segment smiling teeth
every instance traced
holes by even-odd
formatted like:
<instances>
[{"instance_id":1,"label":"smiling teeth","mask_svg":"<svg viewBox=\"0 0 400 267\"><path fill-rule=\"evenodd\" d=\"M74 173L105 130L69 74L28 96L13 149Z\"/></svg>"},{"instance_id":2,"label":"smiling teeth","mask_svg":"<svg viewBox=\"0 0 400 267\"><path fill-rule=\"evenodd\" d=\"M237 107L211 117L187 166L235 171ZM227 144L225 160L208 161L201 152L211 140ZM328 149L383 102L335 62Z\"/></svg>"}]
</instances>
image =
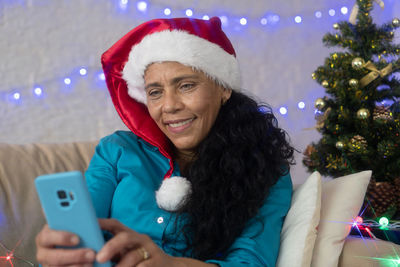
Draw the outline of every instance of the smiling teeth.
<instances>
[{"instance_id":1,"label":"smiling teeth","mask_svg":"<svg viewBox=\"0 0 400 267\"><path fill-rule=\"evenodd\" d=\"M191 119L177 123L171 123L168 125L172 127L176 128L174 127L179 127L189 123L194 119Z\"/></svg>"}]
</instances>

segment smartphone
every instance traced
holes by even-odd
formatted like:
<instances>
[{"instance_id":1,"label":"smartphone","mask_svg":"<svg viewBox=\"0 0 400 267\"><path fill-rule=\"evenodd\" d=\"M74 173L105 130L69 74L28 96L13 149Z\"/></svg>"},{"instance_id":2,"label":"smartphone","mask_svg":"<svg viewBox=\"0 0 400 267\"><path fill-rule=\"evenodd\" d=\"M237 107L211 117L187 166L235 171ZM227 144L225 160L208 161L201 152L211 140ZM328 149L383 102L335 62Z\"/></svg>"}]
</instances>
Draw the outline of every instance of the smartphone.
<instances>
[{"instance_id":1,"label":"smartphone","mask_svg":"<svg viewBox=\"0 0 400 267\"><path fill-rule=\"evenodd\" d=\"M35 185L46 219L48 224L51 229L71 232L79 236L81 242L76 246L70 248L79 248L81 247L90 248L97 252L101 249L104 244L104 238L98 222L91 198L82 173L78 171L67 172L50 174L38 176L35 180ZM112 266L110 262L101 264L96 262L94 264L95 267L107 267Z\"/></svg>"}]
</instances>

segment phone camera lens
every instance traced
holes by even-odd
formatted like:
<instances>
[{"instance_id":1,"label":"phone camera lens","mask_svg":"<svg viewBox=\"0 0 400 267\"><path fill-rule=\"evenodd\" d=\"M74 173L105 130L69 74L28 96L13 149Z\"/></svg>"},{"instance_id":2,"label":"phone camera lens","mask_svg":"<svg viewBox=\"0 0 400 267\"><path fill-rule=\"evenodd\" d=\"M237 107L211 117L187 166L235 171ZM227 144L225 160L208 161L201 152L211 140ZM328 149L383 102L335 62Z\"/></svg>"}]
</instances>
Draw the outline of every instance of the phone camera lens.
<instances>
[{"instance_id":1,"label":"phone camera lens","mask_svg":"<svg viewBox=\"0 0 400 267\"><path fill-rule=\"evenodd\" d=\"M57 191L57 194L60 199L65 199L67 196L65 191L64 190L61 190Z\"/></svg>"},{"instance_id":2,"label":"phone camera lens","mask_svg":"<svg viewBox=\"0 0 400 267\"><path fill-rule=\"evenodd\" d=\"M61 206L64 207L68 207L69 206L69 202L61 202Z\"/></svg>"}]
</instances>

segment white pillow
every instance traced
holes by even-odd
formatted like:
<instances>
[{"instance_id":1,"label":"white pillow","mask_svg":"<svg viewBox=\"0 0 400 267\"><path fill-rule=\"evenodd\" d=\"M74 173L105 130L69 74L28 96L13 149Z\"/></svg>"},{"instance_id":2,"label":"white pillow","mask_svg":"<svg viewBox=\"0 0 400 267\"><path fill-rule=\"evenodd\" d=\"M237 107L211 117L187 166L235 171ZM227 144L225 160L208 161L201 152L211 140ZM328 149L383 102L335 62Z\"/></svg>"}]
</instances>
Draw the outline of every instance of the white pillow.
<instances>
[{"instance_id":1,"label":"white pillow","mask_svg":"<svg viewBox=\"0 0 400 267\"><path fill-rule=\"evenodd\" d=\"M320 217L321 193L321 176L318 172L314 172L304 183L294 190L292 198L291 206L285 219L281 233L281 240L280 249L277 262L277 267L310 267L314 244L317 236L317 229Z\"/></svg>"},{"instance_id":2,"label":"white pillow","mask_svg":"<svg viewBox=\"0 0 400 267\"><path fill-rule=\"evenodd\" d=\"M322 183L321 214L320 222L318 228L318 235L315 244L311 266L314 267L337 267L339 258L342 251L345 239L350 232L353 221L360 211L370 179L372 171L365 171L337 178L327 182Z\"/></svg>"}]
</instances>

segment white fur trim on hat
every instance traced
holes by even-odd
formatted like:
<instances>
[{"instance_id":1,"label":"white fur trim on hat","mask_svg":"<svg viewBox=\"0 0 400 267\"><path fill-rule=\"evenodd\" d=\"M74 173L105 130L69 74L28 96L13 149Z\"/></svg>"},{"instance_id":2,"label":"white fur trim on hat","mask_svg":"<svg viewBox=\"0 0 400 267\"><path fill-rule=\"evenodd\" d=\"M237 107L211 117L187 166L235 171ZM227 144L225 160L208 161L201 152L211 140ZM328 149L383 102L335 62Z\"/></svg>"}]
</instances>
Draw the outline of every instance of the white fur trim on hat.
<instances>
[{"instance_id":1,"label":"white fur trim on hat","mask_svg":"<svg viewBox=\"0 0 400 267\"><path fill-rule=\"evenodd\" d=\"M156 191L156 200L159 207L167 211L175 211L179 209L184 204L188 197L191 193L191 183L184 177L176 176L164 179L158 191Z\"/></svg>"},{"instance_id":2,"label":"white fur trim on hat","mask_svg":"<svg viewBox=\"0 0 400 267\"><path fill-rule=\"evenodd\" d=\"M236 90L240 90L240 74L238 61L235 56L230 54L218 45L202 38L184 31L176 30L167 30L150 34L143 38L141 42L133 46L123 70L123 79L128 83L128 92L131 97L142 103L146 103L146 94L144 88L144 74L148 65L155 62L174 61L193 67L198 70L202 71L217 82L225 87Z\"/></svg>"}]
</instances>

